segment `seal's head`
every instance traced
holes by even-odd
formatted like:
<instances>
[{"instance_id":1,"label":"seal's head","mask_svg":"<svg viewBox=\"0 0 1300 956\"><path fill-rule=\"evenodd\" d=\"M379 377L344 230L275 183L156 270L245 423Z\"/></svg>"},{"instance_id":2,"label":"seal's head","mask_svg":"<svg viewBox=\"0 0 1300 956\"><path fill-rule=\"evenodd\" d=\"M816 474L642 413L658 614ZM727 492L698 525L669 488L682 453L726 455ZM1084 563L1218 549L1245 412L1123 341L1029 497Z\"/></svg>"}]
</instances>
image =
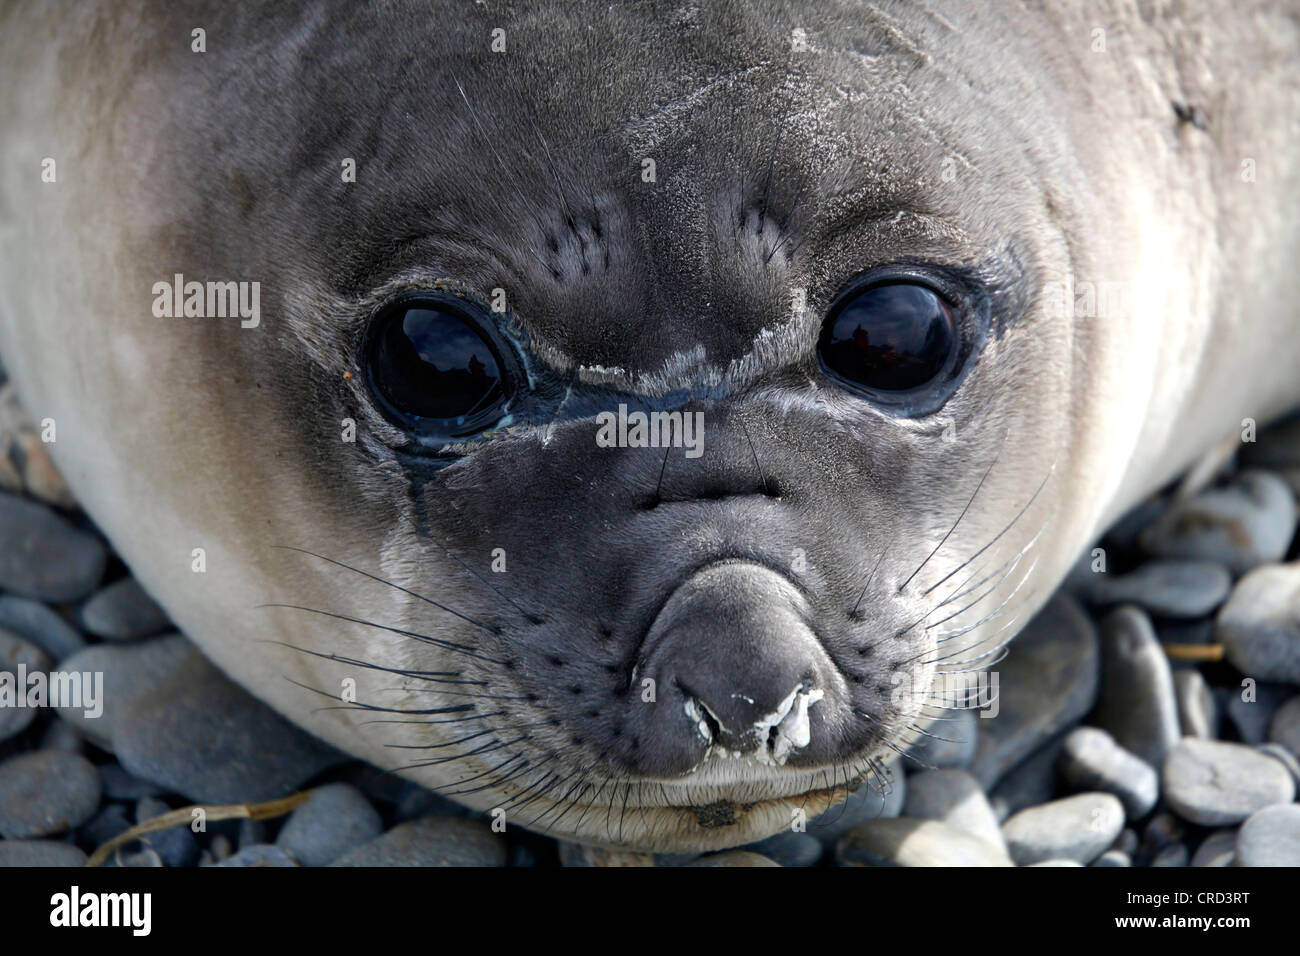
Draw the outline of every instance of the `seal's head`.
<instances>
[{"instance_id":1,"label":"seal's head","mask_svg":"<svg viewBox=\"0 0 1300 956\"><path fill-rule=\"evenodd\" d=\"M1120 482L1096 450L1135 443L1139 423L1111 413L1108 386L1148 359L1140 343L1087 336L1043 304L1044 284L1075 272L1130 277L1142 258L1120 242L1062 225L1141 214L1116 198L1109 170L1144 144L1078 136L1049 77L1081 67L1039 54L1033 26L989 95L989 53L1011 41L997 25L862 10L586 6L505 17L385 2L365 9L224 10L201 23L160 12L172 32L207 27L207 52L166 52L159 25L146 52L126 26L86 30L85 48L120 42L143 51L81 102L86 165L115 172L79 232L76 275L33 285L24 312L52 316L93 300L98 319L73 335L39 329L18 334L33 367L64 388L25 382L38 412L64 420L56 453L83 500L182 627L226 670L308 728L350 751L518 823L590 842L695 850L752 841L841 800L955 695L935 679L987 664L1063 573ZM212 283L259 283L257 316L211 317ZM48 222L73 222L93 184L46 199Z\"/></svg>"}]
</instances>

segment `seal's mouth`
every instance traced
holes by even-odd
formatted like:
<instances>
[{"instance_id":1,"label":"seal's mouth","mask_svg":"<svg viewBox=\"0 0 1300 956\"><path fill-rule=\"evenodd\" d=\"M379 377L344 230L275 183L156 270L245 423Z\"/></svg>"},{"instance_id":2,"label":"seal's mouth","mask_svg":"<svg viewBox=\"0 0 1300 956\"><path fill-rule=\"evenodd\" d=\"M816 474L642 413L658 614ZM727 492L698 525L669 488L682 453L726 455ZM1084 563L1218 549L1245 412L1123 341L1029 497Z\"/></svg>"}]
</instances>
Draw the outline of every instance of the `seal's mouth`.
<instances>
[{"instance_id":1,"label":"seal's mouth","mask_svg":"<svg viewBox=\"0 0 1300 956\"><path fill-rule=\"evenodd\" d=\"M848 799L871 774L870 769L854 774L842 775L840 783L815 787L787 795L752 800L720 798L681 803L669 802L651 806L621 806L616 803L571 803L545 828L554 835L612 848L656 852L696 852L729 848L762 839L784 830L816 827L808 822ZM689 792L667 796L689 800Z\"/></svg>"}]
</instances>

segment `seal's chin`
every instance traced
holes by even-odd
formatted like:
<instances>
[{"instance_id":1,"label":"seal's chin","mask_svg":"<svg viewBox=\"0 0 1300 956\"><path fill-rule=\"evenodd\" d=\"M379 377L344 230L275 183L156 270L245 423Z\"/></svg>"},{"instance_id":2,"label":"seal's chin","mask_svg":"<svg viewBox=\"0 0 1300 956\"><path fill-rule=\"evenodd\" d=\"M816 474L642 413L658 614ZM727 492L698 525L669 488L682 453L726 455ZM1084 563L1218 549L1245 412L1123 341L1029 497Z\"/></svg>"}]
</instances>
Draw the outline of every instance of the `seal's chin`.
<instances>
[{"instance_id":1,"label":"seal's chin","mask_svg":"<svg viewBox=\"0 0 1300 956\"><path fill-rule=\"evenodd\" d=\"M790 795L748 802L724 799L637 809L616 819L617 830L610 845L664 852L693 852L725 849L760 840L782 831L804 829L812 819L846 800L862 782L863 774L838 785L821 787ZM588 842L600 834L585 834L582 839Z\"/></svg>"},{"instance_id":2,"label":"seal's chin","mask_svg":"<svg viewBox=\"0 0 1300 956\"><path fill-rule=\"evenodd\" d=\"M803 771L786 779L754 776L743 782L728 783L698 779L644 783L644 794L657 798L653 804L622 803L622 786L614 790L614 800L592 802L553 800L537 815L538 825L555 837L623 850L677 853L722 850L757 841L782 831L808 829L815 833L815 825L808 822L846 800L858 789L872 772L868 769L827 768L820 771Z\"/></svg>"}]
</instances>

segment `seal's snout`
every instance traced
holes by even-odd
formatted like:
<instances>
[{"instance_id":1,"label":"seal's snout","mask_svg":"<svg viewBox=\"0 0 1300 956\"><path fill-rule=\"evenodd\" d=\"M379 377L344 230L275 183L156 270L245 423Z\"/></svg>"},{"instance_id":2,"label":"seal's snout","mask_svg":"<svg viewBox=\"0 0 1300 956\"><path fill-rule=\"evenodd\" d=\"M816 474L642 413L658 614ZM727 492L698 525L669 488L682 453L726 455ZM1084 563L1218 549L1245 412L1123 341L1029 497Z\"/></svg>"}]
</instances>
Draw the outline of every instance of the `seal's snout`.
<instances>
[{"instance_id":1,"label":"seal's snout","mask_svg":"<svg viewBox=\"0 0 1300 956\"><path fill-rule=\"evenodd\" d=\"M705 759L746 757L761 764L781 765L809 746L822 724L818 706L832 686L834 668L809 624L810 613L804 598L789 580L766 567L743 561L730 561L707 566L679 587L665 604L647 636L638 676L653 679L661 690L657 704L652 710L646 771L681 774L698 768Z\"/></svg>"}]
</instances>

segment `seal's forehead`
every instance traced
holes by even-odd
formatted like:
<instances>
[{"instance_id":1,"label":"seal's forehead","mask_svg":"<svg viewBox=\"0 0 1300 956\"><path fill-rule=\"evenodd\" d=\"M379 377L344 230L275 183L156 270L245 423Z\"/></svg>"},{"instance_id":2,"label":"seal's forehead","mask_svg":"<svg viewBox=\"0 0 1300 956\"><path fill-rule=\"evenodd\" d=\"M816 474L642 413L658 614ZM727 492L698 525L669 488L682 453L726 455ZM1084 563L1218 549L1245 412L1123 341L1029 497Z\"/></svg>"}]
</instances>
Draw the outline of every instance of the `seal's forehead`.
<instances>
[{"instance_id":1,"label":"seal's forehead","mask_svg":"<svg viewBox=\"0 0 1300 956\"><path fill-rule=\"evenodd\" d=\"M550 5L539 11L381 3L371 7L268 15L269 22L236 20L240 57L214 55L188 66L177 122L197 126L183 140L212 141L216 123L238 138L198 161L215 163L208 176L186 171L183 186L209 198L197 215L209 223L236 210L242 220L205 243L211 249L228 236L230 257L264 256L245 271L262 272L293 262L299 277L314 269L313 283L358 300L406 270L464 282L484 295L499 287L538 348L557 365L588 365L653 371L674 355L701 350L718 365L746 356L761 332L789 324L793 289L815 307L856 271L904 256L972 260L980 242L965 235L959 200L926 189L959 142L925 84L952 80L928 49L948 28L923 15L908 23L861 6L790 11L772 4ZM355 159L355 182L339 182L339 159Z\"/></svg>"}]
</instances>

